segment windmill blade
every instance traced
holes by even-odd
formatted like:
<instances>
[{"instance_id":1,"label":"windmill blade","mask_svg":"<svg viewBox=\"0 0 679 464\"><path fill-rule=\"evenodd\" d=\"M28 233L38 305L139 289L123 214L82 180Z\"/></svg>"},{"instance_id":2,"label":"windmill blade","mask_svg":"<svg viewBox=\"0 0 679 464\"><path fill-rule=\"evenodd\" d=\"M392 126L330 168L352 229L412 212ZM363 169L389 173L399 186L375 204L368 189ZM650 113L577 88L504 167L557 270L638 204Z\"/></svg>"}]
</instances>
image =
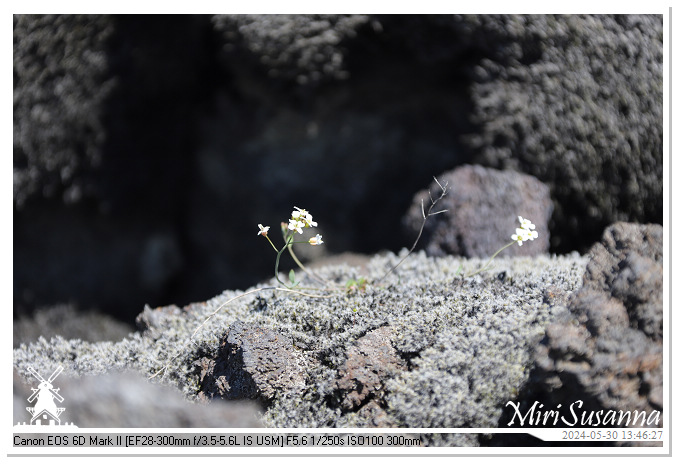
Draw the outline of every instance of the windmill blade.
<instances>
[{"instance_id":1,"label":"windmill blade","mask_svg":"<svg viewBox=\"0 0 679 464\"><path fill-rule=\"evenodd\" d=\"M36 371L31 367L28 367L27 370L35 377L42 382L44 382L45 381L43 377Z\"/></svg>"},{"instance_id":2,"label":"windmill blade","mask_svg":"<svg viewBox=\"0 0 679 464\"><path fill-rule=\"evenodd\" d=\"M33 389L32 388L33 392L28 399L29 404L31 402L36 398L40 391L39 389Z\"/></svg>"},{"instance_id":3,"label":"windmill blade","mask_svg":"<svg viewBox=\"0 0 679 464\"><path fill-rule=\"evenodd\" d=\"M53 380L63 371L63 367L60 365L49 378L48 381L48 383L52 383Z\"/></svg>"},{"instance_id":4,"label":"windmill blade","mask_svg":"<svg viewBox=\"0 0 679 464\"><path fill-rule=\"evenodd\" d=\"M63 402L64 400L64 398L60 396L57 392L60 389L50 389L50 391L54 398L58 400L59 402Z\"/></svg>"}]
</instances>

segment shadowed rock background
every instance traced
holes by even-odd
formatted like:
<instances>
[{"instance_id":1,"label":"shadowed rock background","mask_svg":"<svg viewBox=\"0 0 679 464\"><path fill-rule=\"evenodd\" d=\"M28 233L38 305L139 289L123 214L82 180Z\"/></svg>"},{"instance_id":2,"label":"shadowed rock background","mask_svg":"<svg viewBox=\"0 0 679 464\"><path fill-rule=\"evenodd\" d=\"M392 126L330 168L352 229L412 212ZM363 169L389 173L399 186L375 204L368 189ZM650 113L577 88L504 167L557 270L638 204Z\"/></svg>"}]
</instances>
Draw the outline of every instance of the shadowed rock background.
<instances>
[{"instance_id":1,"label":"shadowed rock background","mask_svg":"<svg viewBox=\"0 0 679 464\"><path fill-rule=\"evenodd\" d=\"M507 400L520 401L523 412L537 401L552 409L581 400L589 411L639 410L663 417L662 342L662 16L241 16L14 16L14 313L15 421L25 421L31 367L44 374L65 368L60 379L70 420L81 426L468 427L498 427L510 423ZM341 292L312 287L322 298L251 288L272 285L274 255L257 233L257 223L273 226L288 218L294 205L311 210L327 244L302 257ZM530 445L530 440L500 435L423 435L425 445L468 446ZM489 270L472 276L493 252L508 242L520 214L534 221L540 234L536 242L506 249ZM440 193L432 175L449 190L436 207L449 210L427 221L418 250L394 272L384 273L403 258L421 224L422 206ZM363 277L369 282L345 292L345 282ZM154 398L167 398L169 415L159 412Z\"/></svg>"},{"instance_id":2,"label":"shadowed rock background","mask_svg":"<svg viewBox=\"0 0 679 464\"><path fill-rule=\"evenodd\" d=\"M414 197L436 177L466 164L529 175L546 186L549 197L536 200L549 231L543 252L586 251L614 221L662 224L662 16L287 16L14 16L14 315L23 317L40 308L66 305L81 311L99 310L130 324L145 304L156 306L205 300L227 289L245 288L273 274L273 253L256 234L257 222L275 226L288 218L294 204L312 211L330 252L372 253L409 246L412 228L402 226ZM510 221L520 212L505 211ZM478 217L479 224L495 218Z\"/></svg>"}]
</instances>

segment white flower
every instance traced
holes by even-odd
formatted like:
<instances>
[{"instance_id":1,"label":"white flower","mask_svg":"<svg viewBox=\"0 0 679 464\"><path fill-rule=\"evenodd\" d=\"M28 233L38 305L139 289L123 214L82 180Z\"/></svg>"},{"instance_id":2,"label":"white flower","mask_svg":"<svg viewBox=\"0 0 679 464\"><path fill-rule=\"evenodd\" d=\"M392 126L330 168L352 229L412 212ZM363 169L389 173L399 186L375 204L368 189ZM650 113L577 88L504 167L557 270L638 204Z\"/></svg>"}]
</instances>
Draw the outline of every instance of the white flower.
<instances>
[{"instance_id":1,"label":"white flower","mask_svg":"<svg viewBox=\"0 0 679 464\"><path fill-rule=\"evenodd\" d=\"M298 211L293 211L291 216L295 220L302 223L304 227L314 227L318 224L312 220L312 215L308 211L299 208L295 206L294 208Z\"/></svg>"},{"instance_id":2,"label":"white flower","mask_svg":"<svg viewBox=\"0 0 679 464\"><path fill-rule=\"evenodd\" d=\"M304 233L303 232L302 228L304 227L304 223L303 222L292 219L288 224L288 228L289 230L293 230L299 233L300 234Z\"/></svg>"},{"instance_id":3,"label":"white flower","mask_svg":"<svg viewBox=\"0 0 679 464\"><path fill-rule=\"evenodd\" d=\"M259 236L260 234L265 237L266 237L270 228L269 226L263 227L262 224L258 224L258 226L260 230L258 233Z\"/></svg>"},{"instance_id":4,"label":"white flower","mask_svg":"<svg viewBox=\"0 0 679 464\"><path fill-rule=\"evenodd\" d=\"M521 227L516 229L516 233L511 236L512 240L517 241L520 247L524 241L533 240L538 237L538 233L535 229L535 225L529 220L522 217L523 216L518 216Z\"/></svg>"},{"instance_id":5,"label":"white flower","mask_svg":"<svg viewBox=\"0 0 679 464\"><path fill-rule=\"evenodd\" d=\"M312 245L319 245L324 243L322 240L322 236L319 234L315 235L317 236L311 238L308 242Z\"/></svg>"},{"instance_id":6,"label":"white flower","mask_svg":"<svg viewBox=\"0 0 679 464\"><path fill-rule=\"evenodd\" d=\"M526 231L526 233L525 235L527 240L533 240L537 238L538 236L538 232L533 230L529 230L531 231Z\"/></svg>"},{"instance_id":7,"label":"white flower","mask_svg":"<svg viewBox=\"0 0 679 464\"><path fill-rule=\"evenodd\" d=\"M518 216L519 221L521 225L521 228L526 230L528 231L532 229L535 229L535 226L530 220L522 218L521 216Z\"/></svg>"},{"instance_id":8,"label":"white flower","mask_svg":"<svg viewBox=\"0 0 679 464\"><path fill-rule=\"evenodd\" d=\"M516 233L511 236L511 239L517 242L519 246L522 246L522 242L527 240L529 239L527 235L528 231L522 228L516 228Z\"/></svg>"},{"instance_id":9,"label":"white flower","mask_svg":"<svg viewBox=\"0 0 679 464\"><path fill-rule=\"evenodd\" d=\"M291 216L296 219L303 220L307 217L311 217L308 211L304 209L299 208L295 206L294 209L297 211L293 211Z\"/></svg>"},{"instance_id":10,"label":"white flower","mask_svg":"<svg viewBox=\"0 0 679 464\"><path fill-rule=\"evenodd\" d=\"M317 223L313 221L312 220L312 215L307 213L306 218L304 219L306 223L309 227L316 227L317 225Z\"/></svg>"}]
</instances>

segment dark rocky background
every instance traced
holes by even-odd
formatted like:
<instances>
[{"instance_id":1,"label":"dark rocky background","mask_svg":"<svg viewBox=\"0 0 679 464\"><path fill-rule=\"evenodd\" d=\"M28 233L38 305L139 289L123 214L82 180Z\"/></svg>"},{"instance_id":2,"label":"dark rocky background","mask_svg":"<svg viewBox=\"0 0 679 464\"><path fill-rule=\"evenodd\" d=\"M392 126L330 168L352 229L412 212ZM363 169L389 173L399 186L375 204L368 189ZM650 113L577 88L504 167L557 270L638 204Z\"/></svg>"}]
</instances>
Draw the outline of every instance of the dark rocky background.
<instances>
[{"instance_id":1,"label":"dark rocky background","mask_svg":"<svg viewBox=\"0 0 679 464\"><path fill-rule=\"evenodd\" d=\"M468 163L529 174L548 186L554 210L549 221L549 252L587 251L613 221L662 224L662 16L290 16L14 16L14 315L24 317L39 308L67 305L82 311L99 310L130 323L143 307L203 301L227 289L245 288L273 274L273 253L257 234L257 222L273 226L289 217L293 204L310 210L319 224L329 253L397 250L412 243L404 219L415 194L444 172Z\"/></svg>"}]
</instances>

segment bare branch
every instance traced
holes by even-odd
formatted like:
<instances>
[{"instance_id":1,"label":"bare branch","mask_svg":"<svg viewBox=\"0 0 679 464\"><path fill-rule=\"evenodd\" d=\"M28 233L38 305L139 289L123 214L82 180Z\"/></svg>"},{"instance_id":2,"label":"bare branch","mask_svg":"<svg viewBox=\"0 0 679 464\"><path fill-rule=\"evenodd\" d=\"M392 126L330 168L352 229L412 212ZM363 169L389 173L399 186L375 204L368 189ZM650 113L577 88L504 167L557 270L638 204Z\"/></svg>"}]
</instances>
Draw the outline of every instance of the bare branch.
<instances>
[{"instance_id":1,"label":"bare branch","mask_svg":"<svg viewBox=\"0 0 679 464\"><path fill-rule=\"evenodd\" d=\"M434 176L434 179L441 190L441 194L434 200L431 195L431 191L429 191L429 196L431 203L426 213L424 209L424 199L422 199L421 205L423 217L422 223L416 239L406 255L394 266L389 269L376 283L380 282L384 279L407 259L411 255L420 239L425 225L428 218L431 216L442 213L448 210L443 210L432 213L431 211L438 202L446 195L448 182L443 185Z\"/></svg>"},{"instance_id":2,"label":"bare branch","mask_svg":"<svg viewBox=\"0 0 679 464\"><path fill-rule=\"evenodd\" d=\"M446 209L444 210L439 211L432 213L430 213L429 216L431 216L446 212L449 210Z\"/></svg>"},{"instance_id":3,"label":"bare branch","mask_svg":"<svg viewBox=\"0 0 679 464\"><path fill-rule=\"evenodd\" d=\"M445 195L446 190L448 183L448 181L446 181L445 187L441 185L437 178L434 175L433 177L435 181L438 185L441 190L442 190L443 194L442 196Z\"/></svg>"}]
</instances>

